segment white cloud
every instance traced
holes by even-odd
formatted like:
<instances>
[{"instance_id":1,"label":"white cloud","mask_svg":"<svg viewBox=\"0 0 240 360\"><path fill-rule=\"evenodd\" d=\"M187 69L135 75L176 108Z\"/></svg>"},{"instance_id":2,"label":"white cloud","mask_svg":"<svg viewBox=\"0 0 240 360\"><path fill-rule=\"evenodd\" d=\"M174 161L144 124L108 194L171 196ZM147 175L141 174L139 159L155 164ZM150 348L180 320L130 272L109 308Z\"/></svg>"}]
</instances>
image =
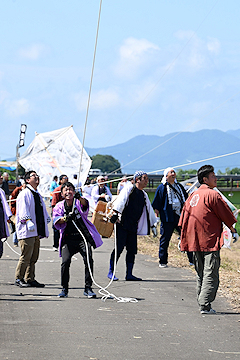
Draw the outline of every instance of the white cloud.
<instances>
[{"instance_id":1,"label":"white cloud","mask_svg":"<svg viewBox=\"0 0 240 360\"><path fill-rule=\"evenodd\" d=\"M23 98L22 99L16 100L9 100L5 102L5 109L8 116L12 117L16 117L28 114L30 110L30 105L28 100Z\"/></svg>"},{"instance_id":2,"label":"white cloud","mask_svg":"<svg viewBox=\"0 0 240 360\"><path fill-rule=\"evenodd\" d=\"M159 47L145 39L136 39L131 37L125 40L123 44L119 49L120 59L118 63L115 68L116 73L120 76L129 76L131 77L135 75L140 67L150 60L152 56L155 57L156 51L159 51Z\"/></svg>"},{"instance_id":3,"label":"white cloud","mask_svg":"<svg viewBox=\"0 0 240 360\"><path fill-rule=\"evenodd\" d=\"M206 41L198 37L197 34L192 31L186 31L180 30L175 33L175 37L181 41L184 47L182 52L181 57L186 65L195 70L199 70L200 69L209 67L210 61L210 55L212 60L212 55L218 55L220 48L220 44L219 40L214 38L210 38ZM185 46L184 44L185 41Z\"/></svg>"},{"instance_id":4,"label":"white cloud","mask_svg":"<svg viewBox=\"0 0 240 360\"><path fill-rule=\"evenodd\" d=\"M33 44L31 46L19 49L19 56L24 59L33 60L37 60L42 56L44 55L47 49L45 45L41 44Z\"/></svg>"},{"instance_id":5,"label":"white cloud","mask_svg":"<svg viewBox=\"0 0 240 360\"><path fill-rule=\"evenodd\" d=\"M110 108L116 106L119 102L119 96L116 90L114 89L110 89L110 88L105 90L103 89L95 93L92 93L90 101L90 108L94 109L95 110L100 109L105 109ZM82 111L86 110L87 106L88 97L86 93L79 93L74 95L74 100L78 110Z\"/></svg>"},{"instance_id":6,"label":"white cloud","mask_svg":"<svg viewBox=\"0 0 240 360\"><path fill-rule=\"evenodd\" d=\"M209 40L207 44L207 46L208 50L214 54L219 54L220 48L221 46L219 40L214 38L209 38Z\"/></svg>"}]
</instances>

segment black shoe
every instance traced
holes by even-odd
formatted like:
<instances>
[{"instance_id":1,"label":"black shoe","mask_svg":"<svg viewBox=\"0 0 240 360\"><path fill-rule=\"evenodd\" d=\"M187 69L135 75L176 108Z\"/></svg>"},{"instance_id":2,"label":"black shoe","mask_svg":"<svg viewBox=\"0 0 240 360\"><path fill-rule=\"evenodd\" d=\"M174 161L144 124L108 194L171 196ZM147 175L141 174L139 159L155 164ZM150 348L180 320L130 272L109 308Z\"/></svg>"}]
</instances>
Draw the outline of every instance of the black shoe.
<instances>
[{"instance_id":1,"label":"black shoe","mask_svg":"<svg viewBox=\"0 0 240 360\"><path fill-rule=\"evenodd\" d=\"M31 285L25 282L24 279L20 280L21 279L16 279L14 284L17 286L22 287L30 287Z\"/></svg>"},{"instance_id":2,"label":"black shoe","mask_svg":"<svg viewBox=\"0 0 240 360\"><path fill-rule=\"evenodd\" d=\"M61 292L58 296L60 298L67 298L68 296L68 291L67 290L63 288Z\"/></svg>"},{"instance_id":3,"label":"black shoe","mask_svg":"<svg viewBox=\"0 0 240 360\"><path fill-rule=\"evenodd\" d=\"M45 287L45 284L39 283L38 281L34 280L32 281L28 281L27 284L32 287L42 288Z\"/></svg>"},{"instance_id":4,"label":"black shoe","mask_svg":"<svg viewBox=\"0 0 240 360\"><path fill-rule=\"evenodd\" d=\"M96 295L91 288L92 287L86 287L84 291L84 295L88 297L89 298L96 298Z\"/></svg>"},{"instance_id":5,"label":"black shoe","mask_svg":"<svg viewBox=\"0 0 240 360\"><path fill-rule=\"evenodd\" d=\"M142 281L142 278L135 277L134 275L129 275L125 277L125 280L128 281Z\"/></svg>"}]
</instances>

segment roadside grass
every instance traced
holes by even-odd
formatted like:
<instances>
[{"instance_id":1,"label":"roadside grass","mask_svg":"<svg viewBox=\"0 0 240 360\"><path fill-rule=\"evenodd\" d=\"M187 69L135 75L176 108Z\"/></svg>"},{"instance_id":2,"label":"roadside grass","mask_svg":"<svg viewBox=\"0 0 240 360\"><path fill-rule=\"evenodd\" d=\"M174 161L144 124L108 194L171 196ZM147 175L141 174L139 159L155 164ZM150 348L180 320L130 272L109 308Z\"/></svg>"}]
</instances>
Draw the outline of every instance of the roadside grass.
<instances>
[{"instance_id":1,"label":"roadside grass","mask_svg":"<svg viewBox=\"0 0 240 360\"><path fill-rule=\"evenodd\" d=\"M231 306L235 311L240 311L240 239L238 243L232 244L231 249L223 248L221 250L221 264L219 274L220 272L220 284L218 292L219 295L226 297ZM195 273L195 268L189 265L188 259L186 254L179 251L178 248L178 234L174 233L170 242L168 254L168 259L169 265L175 267L190 268L191 271ZM151 235L147 236L138 236L138 249L139 253L151 255L156 264L158 267L158 259L159 239L159 235L156 239ZM159 224L158 226L158 235L159 233Z\"/></svg>"}]
</instances>

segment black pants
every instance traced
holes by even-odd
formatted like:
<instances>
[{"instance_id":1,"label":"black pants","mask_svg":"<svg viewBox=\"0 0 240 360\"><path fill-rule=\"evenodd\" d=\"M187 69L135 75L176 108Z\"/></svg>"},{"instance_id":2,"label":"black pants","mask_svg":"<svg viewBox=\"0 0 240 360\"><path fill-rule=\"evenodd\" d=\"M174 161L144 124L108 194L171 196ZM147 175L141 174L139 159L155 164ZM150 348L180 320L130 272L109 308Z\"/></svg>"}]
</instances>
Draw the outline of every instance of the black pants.
<instances>
[{"instance_id":1,"label":"black pants","mask_svg":"<svg viewBox=\"0 0 240 360\"><path fill-rule=\"evenodd\" d=\"M135 255L137 252L137 232L131 232L127 230L124 229L121 224L117 224L116 226L117 246L117 262L125 246L127 251L126 256L126 263L134 263L135 259ZM115 251L114 249L109 260L114 261Z\"/></svg>"},{"instance_id":2,"label":"black pants","mask_svg":"<svg viewBox=\"0 0 240 360\"><path fill-rule=\"evenodd\" d=\"M168 251L169 243L173 233L174 229L178 232L179 236L181 234L181 230L178 225L179 219L180 217L176 214L174 214L174 222L161 222L160 229L160 235L161 233L159 248L159 260L160 264L167 264L168 262ZM193 263L193 253L191 252L187 252L187 255L190 263Z\"/></svg>"},{"instance_id":3,"label":"black pants","mask_svg":"<svg viewBox=\"0 0 240 360\"><path fill-rule=\"evenodd\" d=\"M53 235L53 247L58 248L59 246L59 242L60 234L59 230L56 229L54 225L52 225L53 231L54 232Z\"/></svg>"},{"instance_id":4,"label":"black pants","mask_svg":"<svg viewBox=\"0 0 240 360\"><path fill-rule=\"evenodd\" d=\"M63 245L62 249L62 253L61 276L61 284L64 289L68 290L68 285L70 277L69 271L71 262L71 259L73 255L79 252L83 258L83 259L85 266L85 287L91 287L92 285L92 281L89 270L87 262L87 256L85 244L83 240L79 240L79 241L74 240L70 241L70 240ZM89 261L92 273L93 273L93 266L92 251L91 246L89 243L88 245Z\"/></svg>"}]
</instances>

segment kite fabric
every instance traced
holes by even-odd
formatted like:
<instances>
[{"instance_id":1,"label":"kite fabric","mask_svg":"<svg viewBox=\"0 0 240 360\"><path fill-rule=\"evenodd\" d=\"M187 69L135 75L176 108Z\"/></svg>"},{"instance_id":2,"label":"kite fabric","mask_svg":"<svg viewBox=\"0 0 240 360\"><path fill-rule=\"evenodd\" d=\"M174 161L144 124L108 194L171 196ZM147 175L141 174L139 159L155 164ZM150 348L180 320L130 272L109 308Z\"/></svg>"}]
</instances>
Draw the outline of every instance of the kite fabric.
<instances>
[{"instance_id":1,"label":"kite fabric","mask_svg":"<svg viewBox=\"0 0 240 360\"><path fill-rule=\"evenodd\" d=\"M83 148L77 136L74 131L72 126L49 132L38 134L37 132L33 141L29 146L24 154L20 157L19 162L25 171L34 170L40 176L40 185L38 186L38 190L43 197L50 197L50 185L55 175L59 176L62 174L66 174L71 182L74 174L79 174L80 161L81 157L81 153L83 150L79 183L84 184L88 175L92 162L86 151Z\"/></svg>"}]
</instances>

